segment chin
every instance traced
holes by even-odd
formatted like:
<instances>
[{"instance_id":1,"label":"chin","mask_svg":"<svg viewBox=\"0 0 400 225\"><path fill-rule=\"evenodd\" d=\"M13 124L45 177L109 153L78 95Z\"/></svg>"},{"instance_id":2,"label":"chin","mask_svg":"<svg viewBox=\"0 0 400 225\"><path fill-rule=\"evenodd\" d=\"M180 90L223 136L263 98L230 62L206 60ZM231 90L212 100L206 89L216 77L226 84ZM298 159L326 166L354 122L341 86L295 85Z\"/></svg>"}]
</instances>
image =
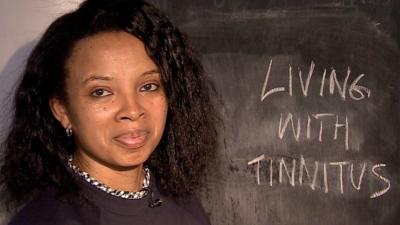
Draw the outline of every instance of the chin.
<instances>
[{"instance_id":1,"label":"chin","mask_svg":"<svg viewBox=\"0 0 400 225\"><path fill-rule=\"evenodd\" d=\"M140 166L142 166L145 161L141 161L137 160L133 161L126 161L126 160L122 162L121 161L117 162L111 164L112 169L119 171L124 171L134 169Z\"/></svg>"},{"instance_id":2,"label":"chin","mask_svg":"<svg viewBox=\"0 0 400 225\"><path fill-rule=\"evenodd\" d=\"M120 158L117 162L120 166L127 167L136 167L141 165L145 162L146 162L148 158L149 158L151 153L142 152L142 153L137 152L131 154L120 156Z\"/></svg>"}]
</instances>

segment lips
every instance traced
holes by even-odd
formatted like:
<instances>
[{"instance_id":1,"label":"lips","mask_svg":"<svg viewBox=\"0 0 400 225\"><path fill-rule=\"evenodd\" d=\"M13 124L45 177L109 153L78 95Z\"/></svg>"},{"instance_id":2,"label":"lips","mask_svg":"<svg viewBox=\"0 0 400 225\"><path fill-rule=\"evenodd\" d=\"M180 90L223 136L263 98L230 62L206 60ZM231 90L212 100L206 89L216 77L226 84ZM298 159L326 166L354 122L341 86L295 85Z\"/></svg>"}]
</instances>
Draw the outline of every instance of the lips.
<instances>
[{"instance_id":1,"label":"lips","mask_svg":"<svg viewBox=\"0 0 400 225\"><path fill-rule=\"evenodd\" d=\"M135 131L131 131L123 133L115 137L114 138L114 139L118 145L119 144L121 147L131 149L137 149L145 145L148 136L148 132L144 130L133 130Z\"/></svg>"}]
</instances>

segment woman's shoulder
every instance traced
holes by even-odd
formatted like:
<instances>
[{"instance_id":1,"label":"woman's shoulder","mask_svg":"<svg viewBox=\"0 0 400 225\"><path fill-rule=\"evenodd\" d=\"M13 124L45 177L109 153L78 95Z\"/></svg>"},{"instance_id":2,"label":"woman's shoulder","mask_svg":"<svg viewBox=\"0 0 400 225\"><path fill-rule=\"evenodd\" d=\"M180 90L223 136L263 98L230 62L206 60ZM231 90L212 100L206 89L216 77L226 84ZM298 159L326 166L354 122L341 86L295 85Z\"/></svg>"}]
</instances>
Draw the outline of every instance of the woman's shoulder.
<instances>
[{"instance_id":1,"label":"woman's shoulder","mask_svg":"<svg viewBox=\"0 0 400 225\"><path fill-rule=\"evenodd\" d=\"M77 213L73 206L62 200L58 197L55 191L50 189L40 193L32 200L20 209L17 213L11 220L8 225L51 225L55 224L62 225L80 225L79 218Z\"/></svg>"},{"instance_id":2,"label":"woman's shoulder","mask_svg":"<svg viewBox=\"0 0 400 225\"><path fill-rule=\"evenodd\" d=\"M147 196L143 199L135 201L130 201L108 196L96 189L84 189L86 194L91 190L91 195L85 195L87 201L81 202L78 197L71 195L65 196L61 199L54 190L44 191L23 207L10 221L9 225L66 225L99 224L105 221L118 221L122 224L130 224L133 219L144 224L173 224L210 225L209 220L198 198L194 195L182 197L165 196L155 192L153 197ZM158 199L161 199L162 203L151 207L150 203Z\"/></svg>"}]
</instances>

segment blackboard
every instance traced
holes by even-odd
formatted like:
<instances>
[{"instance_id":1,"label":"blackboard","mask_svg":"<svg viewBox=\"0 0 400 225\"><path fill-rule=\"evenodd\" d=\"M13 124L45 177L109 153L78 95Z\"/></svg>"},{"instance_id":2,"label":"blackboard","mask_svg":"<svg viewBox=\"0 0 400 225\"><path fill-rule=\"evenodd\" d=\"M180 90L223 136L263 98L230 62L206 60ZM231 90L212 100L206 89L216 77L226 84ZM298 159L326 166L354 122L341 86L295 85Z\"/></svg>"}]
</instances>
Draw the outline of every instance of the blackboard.
<instances>
[{"instance_id":1,"label":"blackboard","mask_svg":"<svg viewBox=\"0 0 400 225\"><path fill-rule=\"evenodd\" d=\"M335 225L381 225L400 224L400 157L399 76L400 68L399 33L399 8L396 2L389 0L231 0L169 1L155 1L188 36L201 55L207 73L212 79L219 94L217 98L224 125L220 132L220 144L216 165L210 170L208 180L209 188L200 195L213 225L254 225L258 224L287 225L312 225L316 224Z\"/></svg>"}]
</instances>

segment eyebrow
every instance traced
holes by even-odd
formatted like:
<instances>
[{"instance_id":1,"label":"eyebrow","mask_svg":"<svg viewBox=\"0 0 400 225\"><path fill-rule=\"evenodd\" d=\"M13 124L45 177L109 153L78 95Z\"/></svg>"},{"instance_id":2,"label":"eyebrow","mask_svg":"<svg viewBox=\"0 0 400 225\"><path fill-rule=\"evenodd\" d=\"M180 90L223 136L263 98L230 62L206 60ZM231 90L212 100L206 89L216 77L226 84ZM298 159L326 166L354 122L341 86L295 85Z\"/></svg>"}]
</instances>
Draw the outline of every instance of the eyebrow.
<instances>
[{"instance_id":1,"label":"eyebrow","mask_svg":"<svg viewBox=\"0 0 400 225\"><path fill-rule=\"evenodd\" d=\"M93 75L85 79L81 82L82 87L83 86L87 83L91 81L98 80L109 81L113 79L113 77L109 76L97 75ZM154 74L158 74L161 72L157 69L153 69L148 71L147 71L141 74L140 76L145 76Z\"/></svg>"},{"instance_id":2,"label":"eyebrow","mask_svg":"<svg viewBox=\"0 0 400 225\"><path fill-rule=\"evenodd\" d=\"M157 69L152 69L154 70L147 71L141 74L141 76L144 76L154 74L160 74L160 71Z\"/></svg>"},{"instance_id":3,"label":"eyebrow","mask_svg":"<svg viewBox=\"0 0 400 225\"><path fill-rule=\"evenodd\" d=\"M100 75L93 75L85 79L81 82L82 87L83 86L90 81L99 80L109 81L113 79L113 77Z\"/></svg>"}]
</instances>

